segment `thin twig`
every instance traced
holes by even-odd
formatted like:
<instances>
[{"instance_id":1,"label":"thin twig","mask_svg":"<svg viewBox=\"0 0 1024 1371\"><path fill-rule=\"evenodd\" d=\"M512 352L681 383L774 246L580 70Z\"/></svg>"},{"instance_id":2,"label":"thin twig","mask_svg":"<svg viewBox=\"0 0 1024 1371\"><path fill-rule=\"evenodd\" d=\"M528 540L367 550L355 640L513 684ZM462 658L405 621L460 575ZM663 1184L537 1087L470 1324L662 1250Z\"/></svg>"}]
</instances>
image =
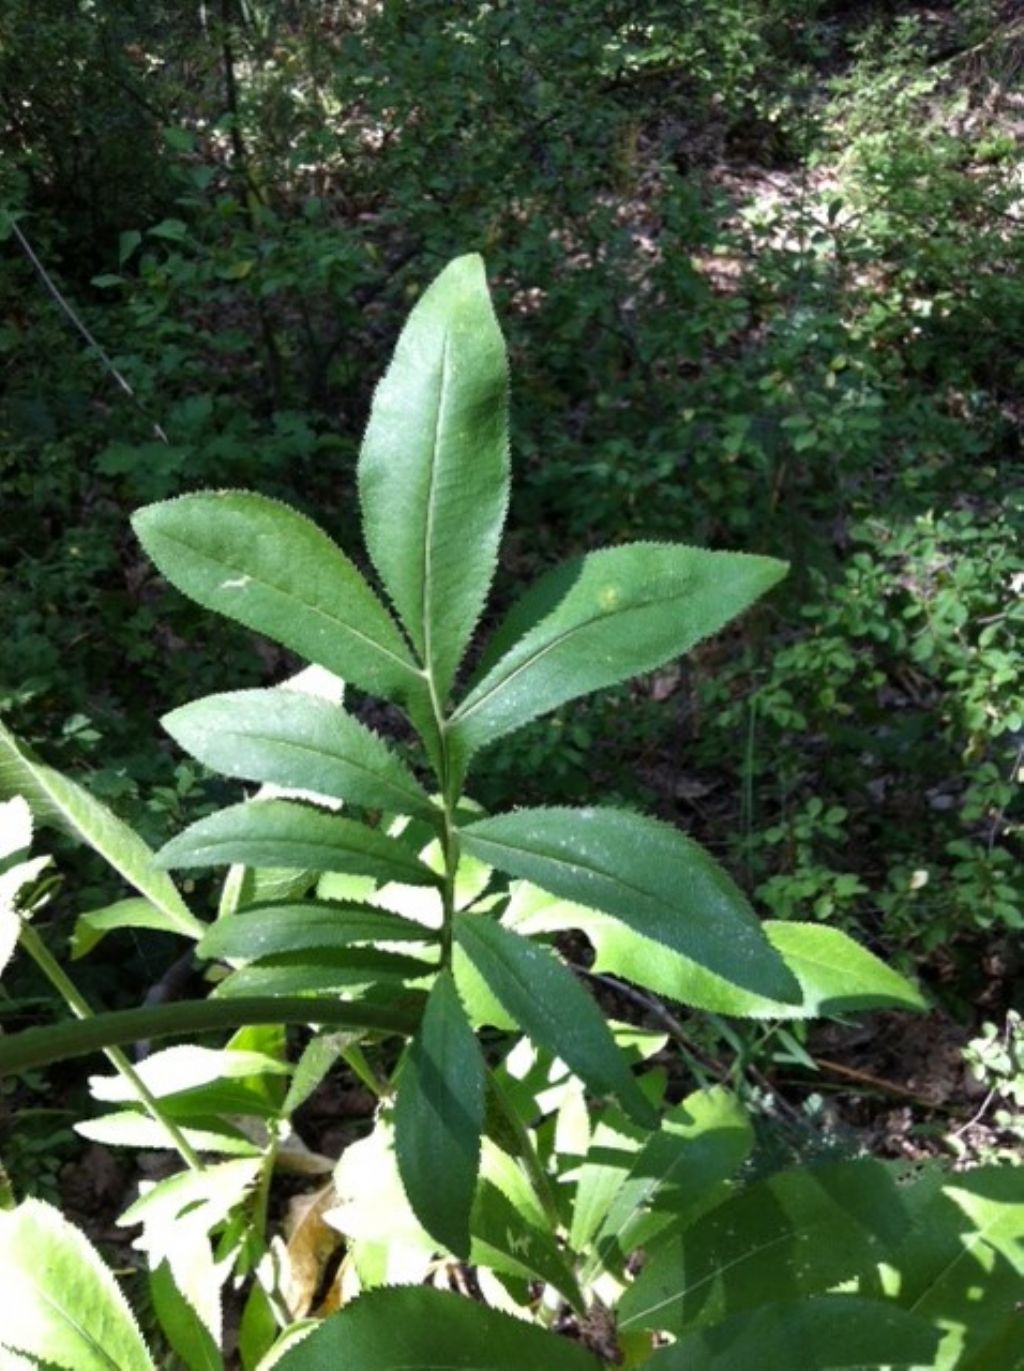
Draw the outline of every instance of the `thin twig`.
<instances>
[{"instance_id":1,"label":"thin twig","mask_svg":"<svg viewBox=\"0 0 1024 1371\"><path fill-rule=\"evenodd\" d=\"M88 345L96 354L122 390L152 426L155 436L164 443L170 442L163 429L145 410L132 388L106 351L89 330L57 286L36 254L16 220L10 217L9 222L17 240L51 296Z\"/></svg>"}]
</instances>

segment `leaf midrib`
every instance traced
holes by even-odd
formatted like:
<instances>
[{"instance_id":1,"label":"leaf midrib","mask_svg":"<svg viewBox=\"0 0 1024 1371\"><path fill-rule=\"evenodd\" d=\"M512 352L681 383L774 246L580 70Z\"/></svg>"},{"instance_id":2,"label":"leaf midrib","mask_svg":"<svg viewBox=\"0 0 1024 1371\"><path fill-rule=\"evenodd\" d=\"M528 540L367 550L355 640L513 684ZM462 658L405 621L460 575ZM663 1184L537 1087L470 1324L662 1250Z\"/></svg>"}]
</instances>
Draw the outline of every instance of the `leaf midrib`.
<instances>
[{"instance_id":1,"label":"leaf midrib","mask_svg":"<svg viewBox=\"0 0 1024 1371\"><path fill-rule=\"evenodd\" d=\"M385 645L348 622L278 586L262 577L246 570L239 565L220 560L198 549L179 537L162 530L150 536L169 542L189 553L213 568L230 572L234 571L247 576L256 585L279 596L286 601L308 611L343 632L350 634L385 656L403 671L419 680L424 674L410 662L405 660ZM231 617L230 611L220 611Z\"/></svg>"},{"instance_id":2,"label":"leaf midrib","mask_svg":"<svg viewBox=\"0 0 1024 1371\"><path fill-rule=\"evenodd\" d=\"M653 597L636 602L615 611L597 611L586 619L572 625L550 641L538 647L534 652L505 675L499 677L490 688L471 702L467 701L455 711L450 720L450 727L463 724L497 693L509 686L521 673L529 669L568 639L599 622L620 621L631 614L640 613L654 606L668 605L684 597L682 591L670 595ZM501 665L500 660L492 670L498 671ZM540 631L542 624L533 631ZM557 606L553 614L558 612Z\"/></svg>"},{"instance_id":3,"label":"leaf midrib","mask_svg":"<svg viewBox=\"0 0 1024 1371\"><path fill-rule=\"evenodd\" d=\"M222 731L222 737L252 742L261 742L314 757L318 760L328 759L370 777L376 784L389 790L407 801L414 801L421 810L429 801L425 794L417 792L382 774L370 765L337 752L329 752L314 745L268 733L243 732L229 728ZM390 763L400 765L395 758L387 758Z\"/></svg>"}]
</instances>

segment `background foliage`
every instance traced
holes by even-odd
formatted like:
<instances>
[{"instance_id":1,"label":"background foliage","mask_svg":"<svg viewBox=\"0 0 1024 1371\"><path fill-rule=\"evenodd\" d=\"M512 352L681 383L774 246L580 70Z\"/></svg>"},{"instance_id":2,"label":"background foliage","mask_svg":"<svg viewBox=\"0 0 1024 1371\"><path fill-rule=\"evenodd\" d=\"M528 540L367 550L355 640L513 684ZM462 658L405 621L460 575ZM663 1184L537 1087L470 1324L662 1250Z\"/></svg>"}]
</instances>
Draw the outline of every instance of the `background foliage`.
<instances>
[{"instance_id":1,"label":"background foliage","mask_svg":"<svg viewBox=\"0 0 1024 1371\"><path fill-rule=\"evenodd\" d=\"M1020 971L1010 938L1022 926L1019 788L1024 719L1017 627L1022 617L1020 137L1024 35L1010 5L971 0L943 7L797 0L572 4L248 0L182 5L5 0L0 10L2 256L0 550L6 648L0 668L0 715L157 842L226 799L223 782L151 745L156 710L201 692L275 682L292 663L234 627L217 628L164 588L127 532L127 510L199 486L245 485L286 499L353 543L355 459L372 389L412 300L452 255L483 251L512 356L516 491L497 585L501 600L562 552L644 534L790 557L795 572L770 607L678 668L565 709L499 744L485 767L480 801L574 800L599 783L609 799L644 800L709 844L774 917L832 921L925 977L934 996L962 1016L980 994L998 1018ZM132 390L129 397L63 315L18 239L19 230ZM99 968L102 991L136 1000L135 984ZM80 879L100 903L107 878L75 857ZM145 958L144 934L125 954Z\"/></svg>"}]
</instances>

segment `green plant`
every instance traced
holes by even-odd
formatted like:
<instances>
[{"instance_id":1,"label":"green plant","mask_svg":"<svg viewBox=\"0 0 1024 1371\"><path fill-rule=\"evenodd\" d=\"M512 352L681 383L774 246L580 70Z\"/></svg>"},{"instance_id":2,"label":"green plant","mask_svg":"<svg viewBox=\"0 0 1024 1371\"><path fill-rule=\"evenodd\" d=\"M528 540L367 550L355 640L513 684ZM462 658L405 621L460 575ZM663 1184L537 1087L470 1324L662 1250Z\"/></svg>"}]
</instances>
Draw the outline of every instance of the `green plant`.
<instances>
[{"instance_id":1,"label":"green plant","mask_svg":"<svg viewBox=\"0 0 1024 1371\"><path fill-rule=\"evenodd\" d=\"M169 581L198 601L312 661L280 688L220 693L174 709L163 721L171 736L205 766L263 787L258 795L193 822L157 854L91 795L0 731L0 784L14 799L15 851L28 845L27 816L63 826L98 850L138 896L81 916L75 937L80 954L117 928L145 927L192 938L214 984L210 999L95 1016L26 915L19 868L2 917L10 952L19 940L79 1019L27 1030L0 1043L0 1070L12 1072L105 1048L118 1075L92 1082L94 1098L119 1109L79 1127L88 1136L138 1147L174 1143L187 1168L149 1188L121 1219L142 1224L155 1312L187 1366L221 1366L222 1285L250 1280L239 1343L243 1365L314 1371L345 1355L367 1371L416 1352L440 1366L587 1368L626 1357L630 1365L743 1365L753 1347L805 1340L814 1366L828 1366L839 1329L852 1365L880 1359L953 1367L994 1338L1013 1344L1001 1293L1012 1278L1023 1205L989 1223L1007 1189L998 1173L942 1188L938 1178L903 1195L890 1168L865 1160L736 1180L750 1149L750 1126L728 1092L698 1092L678 1101L661 1064L641 1065L665 1046L657 1034L609 1022L561 953L561 934L586 935L595 968L715 1013L782 1020L884 1005L921 1007L912 985L837 929L796 922L760 924L737 886L700 846L674 828L622 808L558 806L482 814L465 785L487 748L566 701L662 665L723 625L777 581L785 568L775 560L656 542L624 545L570 560L529 589L492 634L466 686L458 673L487 596L508 499L505 354L478 257L453 261L416 305L376 394L360 461L359 490L367 547L398 621L356 567L317 526L272 499L233 491L190 495L139 511L133 522L144 547ZM337 1286L352 1307L308 1325L316 1280L294 1301L267 1219L273 1173L302 1152L288 1146L294 1112L339 1055L380 1100L372 1133L347 1147L312 1218L348 1239ZM125 1340L124 1366L149 1366L92 1254L49 1210L31 1202L0 1218L0 1266L18 1271L25 1312L0 1337L13 1352L78 1367L104 1364L86 1330L108 1317ZM987 1317L966 1327L960 1282L913 1244L914 1214L936 1204L945 1247L966 1212L991 1252ZM343 707L343 680L400 706L423 743L415 770ZM227 866L212 923L196 918L167 871ZM180 1045L133 1065L120 1049L126 1041L236 1027L226 1048ZM476 1304L414 1283L469 1266L487 1300ZM283 1023L318 1026L294 1068L286 1062ZM549 1330L571 1316L583 1347ZM648 1254L638 1279L627 1280L638 1249ZM53 1247L37 1280L24 1268ZM908 1278L886 1285L879 1264Z\"/></svg>"}]
</instances>

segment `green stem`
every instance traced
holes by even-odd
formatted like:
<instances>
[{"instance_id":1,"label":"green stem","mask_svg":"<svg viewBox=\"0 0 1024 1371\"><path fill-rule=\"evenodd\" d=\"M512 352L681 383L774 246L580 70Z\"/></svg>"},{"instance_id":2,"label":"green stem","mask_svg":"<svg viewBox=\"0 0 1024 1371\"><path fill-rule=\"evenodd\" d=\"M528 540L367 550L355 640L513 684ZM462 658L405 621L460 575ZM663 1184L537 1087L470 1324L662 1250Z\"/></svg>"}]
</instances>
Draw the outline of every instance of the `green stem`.
<instances>
[{"instance_id":1,"label":"green stem","mask_svg":"<svg viewBox=\"0 0 1024 1371\"><path fill-rule=\"evenodd\" d=\"M499 1106L515 1137L524 1166L553 1232L560 1228L562 1222L555 1197L547 1174L542 1164L531 1137L492 1071L489 1075L489 1084L495 1101Z\"/></svg>"},{"instance_id":2,"label":"green stem","mask_svg":"<svg viewBox=\"0 0 1024 1371\"><path fill-rule=\"evenodd\" d=\"M173 1121L164 1114L158 1101L145 1084L125 1054L117 1047L107 1047L104 1053L116 1070L130 1085L148 1114L167 1134L169 1140L187 1166L194 1171L203 1170L203 1163L182 1132ZM62 998L76 1018L86 1021L95 1018L92 1009L48 949L35 929L23 919L21 923L20 942L39 969Z\"/></svg>"},{"instance_id":3,"label":"green stem","mask_svg":"<svg viewBox=\"0 0 1024 1371\"><path fill-rule=\"evenodd\" d=\"M367 1059L361 1048L355 1043L341 1050L340 1055L359 1080L379 1099L387 1097L392 1091L391 1085L379 1077Z\"/></svg>"}]
</instances>

